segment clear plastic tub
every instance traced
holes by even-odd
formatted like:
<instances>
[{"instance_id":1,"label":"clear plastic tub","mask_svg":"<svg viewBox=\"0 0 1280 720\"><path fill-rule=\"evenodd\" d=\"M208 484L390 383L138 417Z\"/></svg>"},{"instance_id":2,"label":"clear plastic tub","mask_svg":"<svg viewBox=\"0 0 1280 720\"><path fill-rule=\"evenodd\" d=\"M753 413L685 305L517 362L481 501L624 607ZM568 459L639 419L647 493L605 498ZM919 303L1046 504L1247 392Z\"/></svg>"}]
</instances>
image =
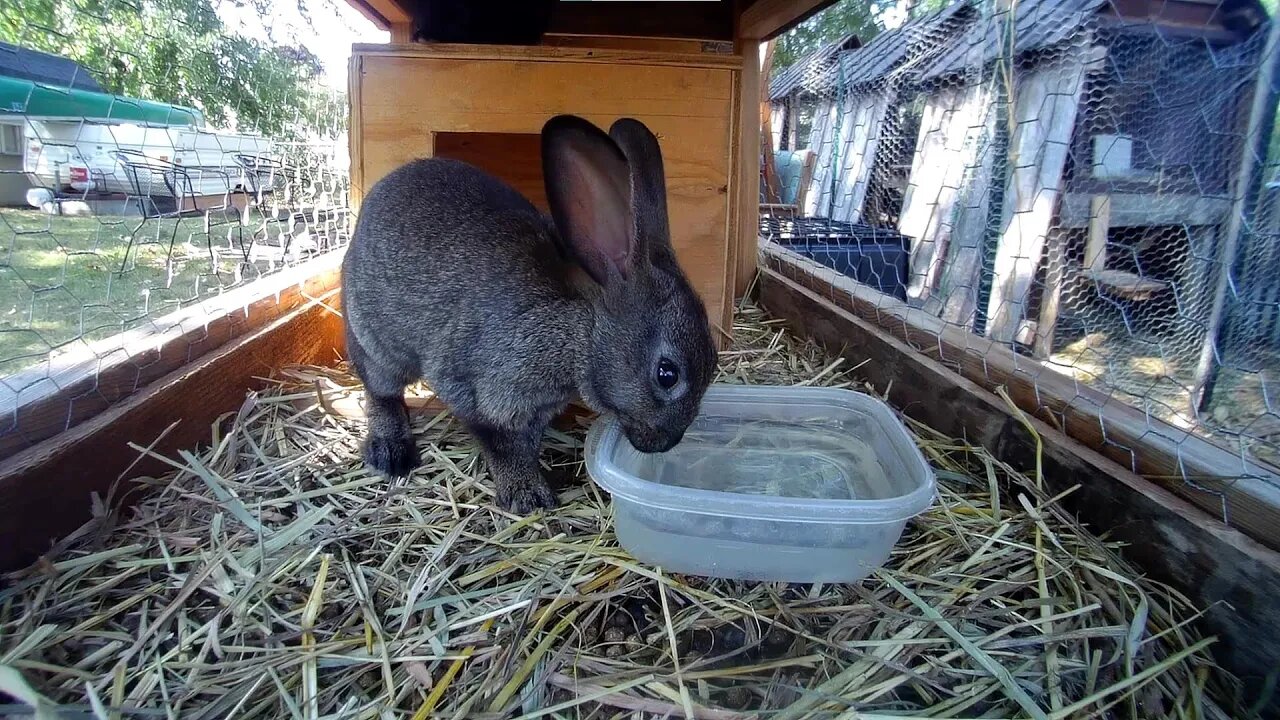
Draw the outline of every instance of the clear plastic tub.
<instances>
[{"instance_id":1,"label":"clear plastic tub","mask_svg":"<svg viewBox=\"0 0 1280 720\"><path fill-rule=\"evenodd\" d=\"M678 445L666 453L644 454L634 449L611 417L594 424L586 441L587 470L593 479L613 496L617 537L622 546L638 559L674 572L726 578L796 582L857 582L886 562L907 521L930 506L936 489L933 472L903 424L884 403L872 396L842 389L714 384L706 393L698 416Z\"/></svg>"}]
</instances>

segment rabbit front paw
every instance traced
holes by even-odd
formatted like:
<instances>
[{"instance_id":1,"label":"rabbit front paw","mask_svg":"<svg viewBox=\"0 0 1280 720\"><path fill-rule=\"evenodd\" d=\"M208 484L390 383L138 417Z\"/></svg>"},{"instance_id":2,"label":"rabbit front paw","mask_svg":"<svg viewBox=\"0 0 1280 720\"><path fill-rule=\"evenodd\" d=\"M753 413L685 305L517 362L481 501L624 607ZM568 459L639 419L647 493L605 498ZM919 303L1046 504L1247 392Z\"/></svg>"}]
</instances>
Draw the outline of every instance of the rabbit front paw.
<instances>
[{"instance_id":1,"label":"rabbit front paw","mask_svg":"<svg viewBox=\"0 0 1280 720\"><path fill-rule=\"evenodd\" d=\"M558 506L558 499L544 478L538 476L534 481L517 483L501 483L497 489L497 496L496 501L499 507L511 513L522 516L530 514L540 508L550 510Z\"/></svg>"},{"instance_id":2,"label":"rabbit front paw","mask_svg":"<svg viewBox=\"0 0 1280 720\"><path fill-rule=\"evenodd\" d=\"M364 459L369 466L388 477L396 478L405 477L420 464L420 456L411 436L405 437L387 437L371 435L367 440L364 450Z\"/></svg>"}]
</instances>

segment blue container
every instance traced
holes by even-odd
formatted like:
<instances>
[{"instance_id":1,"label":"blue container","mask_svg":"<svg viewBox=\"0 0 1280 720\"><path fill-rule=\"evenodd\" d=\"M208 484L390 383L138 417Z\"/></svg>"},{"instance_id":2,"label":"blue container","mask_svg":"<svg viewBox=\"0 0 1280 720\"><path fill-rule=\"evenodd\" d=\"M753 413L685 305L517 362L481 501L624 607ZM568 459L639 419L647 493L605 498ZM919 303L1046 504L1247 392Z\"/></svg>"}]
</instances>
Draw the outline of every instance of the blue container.
<instances>
[{"instance_id":1,"label":"blue container","mask_svg":"<svg viewBox=\"0 0 1280 720\"><path fill-rule=\"evenodd\" d=\"M781 221L771 218L762 222L761 234L777 243L879 291L905 301L909 262L909 239L894 230L867 225L828 220L820 218L800 218Z\"/></svg>"},{"instance_id":2,"label":"blue container","mask_svg":"<svg viewBox=\"0 0 1280 720\"><path fill-rule=\"evenodd\" d=\"M862 283L901 300L906 300L906 283L908 268L908 251L899 245L874 243L866 244L853 240L833 243L812 241L808 243L794 245L788 244L789 248Z\"/></svg>"}]
</instances>

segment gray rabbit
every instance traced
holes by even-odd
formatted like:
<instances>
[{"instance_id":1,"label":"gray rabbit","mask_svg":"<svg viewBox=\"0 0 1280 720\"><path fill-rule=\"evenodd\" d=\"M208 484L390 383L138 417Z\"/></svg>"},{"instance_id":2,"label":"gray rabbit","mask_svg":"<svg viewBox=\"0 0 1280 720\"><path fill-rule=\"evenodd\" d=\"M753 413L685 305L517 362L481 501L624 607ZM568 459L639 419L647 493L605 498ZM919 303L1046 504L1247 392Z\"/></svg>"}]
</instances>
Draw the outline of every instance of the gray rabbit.
<instances>
[{"instance_id":1,"label":"gray rabbit","mask_svg":"<svg viewBox=\"0 0 1280 720\"><path fill-rule=\"evenodd\" d=\"M381 178L365 196L343 265L342 294L348 356L367 392L368 435L364 444L364 462L386 476L403 477L420 464L403 397L404 387L422 377L478 440L495 482L498 505L519 515L557 506L557 499L541 473L538 460L543 431L576 395L594 411L616 417L630 443L642 453L664 452L679 443L695 415L716 368L716 352L705 308L678 264L670 242L663 162L656 137L637 119L617 119L607 134L583 118L562 114L544 124L541 139L544 181L551 214L548 218L508 184L464 162L440 158L414 160Z\"/></svg>"}]
</instances>

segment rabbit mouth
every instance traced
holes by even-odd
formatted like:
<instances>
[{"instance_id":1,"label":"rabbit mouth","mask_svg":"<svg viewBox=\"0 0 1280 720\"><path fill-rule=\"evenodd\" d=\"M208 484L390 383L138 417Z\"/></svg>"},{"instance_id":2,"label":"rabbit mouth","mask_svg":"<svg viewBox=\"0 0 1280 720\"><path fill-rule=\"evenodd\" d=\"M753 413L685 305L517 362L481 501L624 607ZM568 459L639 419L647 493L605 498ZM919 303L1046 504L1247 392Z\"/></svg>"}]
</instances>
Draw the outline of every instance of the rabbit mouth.
<instances>
[{"instance_id":1,"label":"rabbit mouth","mask_svg":"<svg viewBox=\"0 0 1280 720\"><path fill-rule=\"evenodd\" d=\"M643 453L651 454L667 452L676 446L683 439L683 432L672 432L640 425L623 424L623 431L628 440L635 449Z\"/></svg>"}]
</instances>

